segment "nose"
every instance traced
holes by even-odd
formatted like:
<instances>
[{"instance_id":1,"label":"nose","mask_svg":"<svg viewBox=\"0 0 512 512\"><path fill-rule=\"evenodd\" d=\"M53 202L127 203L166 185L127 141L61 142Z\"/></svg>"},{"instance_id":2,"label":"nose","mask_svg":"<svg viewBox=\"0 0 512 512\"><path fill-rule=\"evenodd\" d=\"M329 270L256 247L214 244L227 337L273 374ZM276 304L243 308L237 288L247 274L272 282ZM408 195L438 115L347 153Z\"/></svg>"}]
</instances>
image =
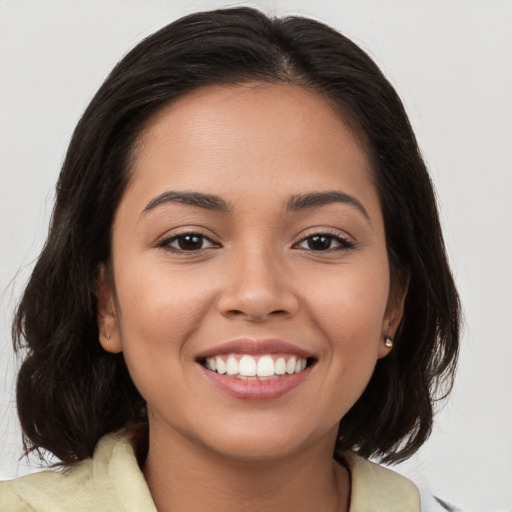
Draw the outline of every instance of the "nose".
<instances>
[{"instance_id":1,"label":"nose","mask_svg":"<svg viewBox=\"0 0 512 512\"><path fill-rule=\"evenodd\" d=\"M287 271L285 262L273 251L258 251L253 247L233 256L222 280L222 290L218 303L218 308L221 314L227 317L244 319L251 322L259 322L266 321L272 318L286 318L293 317L299 309L299 301L291 277Z\"/></svg>"}]
</instances>

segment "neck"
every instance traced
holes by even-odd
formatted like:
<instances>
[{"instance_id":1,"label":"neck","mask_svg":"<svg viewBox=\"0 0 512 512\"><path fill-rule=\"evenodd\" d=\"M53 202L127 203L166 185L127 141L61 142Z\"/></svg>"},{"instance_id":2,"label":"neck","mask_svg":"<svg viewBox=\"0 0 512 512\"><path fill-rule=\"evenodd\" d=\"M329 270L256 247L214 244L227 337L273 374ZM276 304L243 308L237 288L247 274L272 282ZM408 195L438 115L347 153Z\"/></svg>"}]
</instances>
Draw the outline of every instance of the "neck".
<instances>
[{"instance_id":1,"label":"neck","mask_svg":"<svg viewBox=\"0 0 512 512\"><path fill-rule=\"evenodd\" d=\"M348 512L350 497L350 478L347 470L332 460L333 445L332 434L315 446L305 448L301 453L284 456L277 459L251 460L233 459L192 442L175 432L159 432L159 428L150 428L150 442L148 455L144 467L144 474L158 512L181 512L193 510L207 510L211 512L278 510L282 512L321 510L327 512Z\"/></svg>"}]
</instances>

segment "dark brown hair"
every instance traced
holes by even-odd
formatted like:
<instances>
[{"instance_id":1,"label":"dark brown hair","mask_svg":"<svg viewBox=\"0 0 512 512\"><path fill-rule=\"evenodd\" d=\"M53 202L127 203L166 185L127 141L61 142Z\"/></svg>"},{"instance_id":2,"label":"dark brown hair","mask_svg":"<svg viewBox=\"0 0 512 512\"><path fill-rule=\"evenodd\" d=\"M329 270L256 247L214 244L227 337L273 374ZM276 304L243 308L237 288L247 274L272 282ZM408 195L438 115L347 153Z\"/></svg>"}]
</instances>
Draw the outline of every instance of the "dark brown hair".
<instances>
[{"instance_id":1,"label":"dark brown hair","mask_svg":"<svg viewBox=\"0 0 512 512\"><path fill-rule=\"evenodd\" d=\"M114 214L129 179L130 155L147 119L158 109L195 88L211 84L233 84L250 81L288 82L316 92L336 104L353 130L358 134L371 160L384 216L388 251L393 277L409 281L403 319L391 355L379 361L367 389L341 422L334 457L346 449L354 449L364 456L377 456L389 462L405 459L418 449L431 432L434 400L451 387L458 351L460 311L458 297L447 262L433 188L402 103L375 63L357 45L324 24L300 17L270 18L248 7L192 14L171 24L141 42L118 63L90 103L74 132L57 185L56 201L47 240L18 307L13 328L14 344L25 356L17 380L17 403L27 451L47 449L67 465L91 456L100 436L132 423L147 423L144 401L130 379L122 354L109 354L99 345L94 282L98 266L110 260L110 233Z\"/></svg>"}]
</instances>

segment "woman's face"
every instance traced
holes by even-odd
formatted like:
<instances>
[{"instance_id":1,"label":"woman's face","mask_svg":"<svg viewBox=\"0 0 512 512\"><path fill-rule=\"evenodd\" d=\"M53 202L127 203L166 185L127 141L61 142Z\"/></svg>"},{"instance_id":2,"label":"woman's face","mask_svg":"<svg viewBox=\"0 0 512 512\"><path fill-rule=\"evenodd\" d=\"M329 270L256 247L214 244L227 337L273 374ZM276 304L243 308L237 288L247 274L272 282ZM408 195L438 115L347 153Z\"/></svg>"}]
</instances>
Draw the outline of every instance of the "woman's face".
<instances>
[{"instance_id":1,"label":"woman's face","mask_svg":"<svg viewBox=\"0 0 512 512\"><path fill-rule=\"evenodd\" d=\"M99 326L110 338L100 337L106 351L122 351L134 383L147 402L151 433L188 441L203 448L234 458L282 457L321 443L334 443L338 422L359 398L372 375L377 359L388 354L382 337L394 332L401 315L400 302L390 294L390 275L382 213L365 152L340 117L320 96L295 86L252 83L238 86L212 86L195 91L166 107L150 120L136 148L132 177L115 216L112 243L113 287L104 279L99 287Z\"/></svg>"}]
</instances>

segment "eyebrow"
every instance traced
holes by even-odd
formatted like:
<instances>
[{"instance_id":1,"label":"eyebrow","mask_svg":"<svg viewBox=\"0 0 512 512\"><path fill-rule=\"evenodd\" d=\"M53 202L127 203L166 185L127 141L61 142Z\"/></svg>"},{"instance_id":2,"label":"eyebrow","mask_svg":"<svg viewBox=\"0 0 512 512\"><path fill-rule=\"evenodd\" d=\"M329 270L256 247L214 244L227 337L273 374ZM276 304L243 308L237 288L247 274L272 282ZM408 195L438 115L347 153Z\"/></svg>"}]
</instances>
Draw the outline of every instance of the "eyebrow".
<instances>
[{"instance_id":1,"label":"eyebrow","mask_svg":"<svg viewBox=\"0 0 512 512\"><path fill-rule=\"evenodd\" d=\"M175 202L188 205L193 206L207 210L225 213L230 211L231 209L227 202L215 195L193 192L167 191L152 199L144 209L142 213L145 213L152 210L160 205L171 202Z\"/></svg>"},{"instance_id":2,"label":"eyebrow","mask_svg":"<svg viewBox=\"0 0 512 512\"><path fill-rule=\"evenodd\" d=\"M143 214L163 204L175 202L192 206L211 211L227 213L233 210L226 201L215 195L196 192L189 192L167 191L152 199L143 210ZM354 207L358 210L369 220L369 216L366 210L360 201L356 198L346 193L339 191L324 191L296 195L292 195L286 206L287 211L294 212L323 206L335 203L341 203L350 205Z\"/></svg>"},{"instance_id":3,"label":"eyebrow","mask_svg":"<svg viewBox=\"0 0 512 512\"><path fill-rule=\"evenodd\" d=\"M315 192L297 195L293 195L288 202L286 209L289 211L298 211L318 207L335 203L341 203L350 205L354 207L358 210L369 220L370 218L367 211L358 199L346 193L339 191L327 191L323 192Z\"/></svg>"}]
</instances>

